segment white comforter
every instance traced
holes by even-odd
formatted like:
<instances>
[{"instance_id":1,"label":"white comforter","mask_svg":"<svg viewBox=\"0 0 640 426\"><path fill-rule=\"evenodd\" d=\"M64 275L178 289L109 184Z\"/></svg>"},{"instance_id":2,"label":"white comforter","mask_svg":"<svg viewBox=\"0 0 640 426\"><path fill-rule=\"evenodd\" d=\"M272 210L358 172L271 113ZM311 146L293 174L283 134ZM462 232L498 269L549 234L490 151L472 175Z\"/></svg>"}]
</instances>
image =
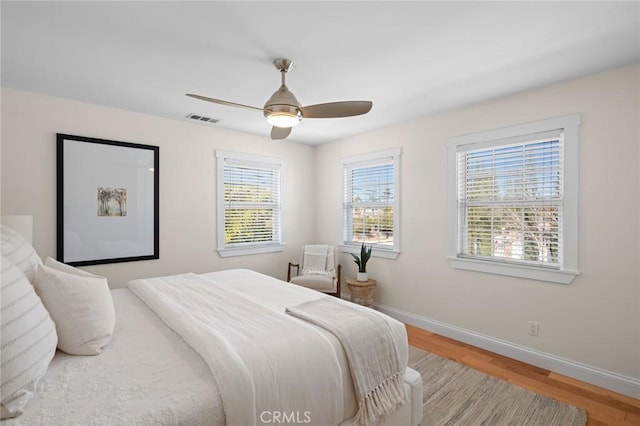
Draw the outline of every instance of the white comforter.
<instances>
[{"instance_id":1,"label":"white comforter","mask_svg":"<svg viewBox=\"0 0 640 426\"><path fill-rule=\"evenodd\" d=\"M275 312L227 289L223 285L193 274L138 280L129 284L129 288L149 306L201 356L209 366L220 390L228 426L246 426L271 423L275 412L291 414L302 419L310 419L310 424L320 425L339 424L342 420L341 370L332 346L316 328L302 321L293 321L283 312Z\"/></svg>"},{"instance_id":2,"label":"white comforter","mask_svg":"<svg viewBox=\"0 0 640 426\"><path fill-rule=\"evenodd\" d=\"M143 300L207 362L217 382L225 411L227 425L249 425L273 423L274 416L294 416L307 424L324 425L337 424L354 413L356 408L351 380L342 346L331 334L308 323L284 314L284 307L327 296L285 283L248 270L230 270L203 275L187 274L131 282L128 287ZM386 317L391 323L404 368L406 364L406 336L401 323Z\"/></svg>"}]
</instances>

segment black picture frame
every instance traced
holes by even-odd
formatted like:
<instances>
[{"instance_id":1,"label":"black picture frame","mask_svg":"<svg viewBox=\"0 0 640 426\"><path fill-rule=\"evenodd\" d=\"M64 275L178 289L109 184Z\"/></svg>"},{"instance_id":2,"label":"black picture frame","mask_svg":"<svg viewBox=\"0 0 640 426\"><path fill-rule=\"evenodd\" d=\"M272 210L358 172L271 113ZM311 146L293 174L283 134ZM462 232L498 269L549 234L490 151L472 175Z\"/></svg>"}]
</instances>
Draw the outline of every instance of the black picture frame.
<instances>
[{"instance_id":1,"label":"black picture frame","mask_svg":"<svg viewBox=\"0 0 640 426\"><path fill-rule=\"evenodd\" d=\"M159 147L155 146L57 133L56 157L57 167L57 260L73 266L80 266L159 259Z\"/></svg>"}]
</instances>

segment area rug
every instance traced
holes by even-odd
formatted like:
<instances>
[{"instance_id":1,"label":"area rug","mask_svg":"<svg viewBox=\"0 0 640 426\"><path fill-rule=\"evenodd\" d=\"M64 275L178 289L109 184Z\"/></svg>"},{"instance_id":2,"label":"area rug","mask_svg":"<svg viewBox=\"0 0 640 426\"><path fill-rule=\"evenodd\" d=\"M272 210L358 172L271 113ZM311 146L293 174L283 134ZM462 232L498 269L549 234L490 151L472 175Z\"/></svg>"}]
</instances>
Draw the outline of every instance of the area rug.
<instances>
[{"instance_id":1,"label":"area rug","mask_svg":"<svg viewBox=\"0 0 640 426\"><path fill-rule=\"evenodd\" d=\"M410 346L409 351L409 366L419 372L423 379L423 390L424 416L420 426L462 425L466 426L481 425L499 425L582 426L586 424L587 416L584 410L535 393L439 356Z\"/></svg>"}]
</instances>

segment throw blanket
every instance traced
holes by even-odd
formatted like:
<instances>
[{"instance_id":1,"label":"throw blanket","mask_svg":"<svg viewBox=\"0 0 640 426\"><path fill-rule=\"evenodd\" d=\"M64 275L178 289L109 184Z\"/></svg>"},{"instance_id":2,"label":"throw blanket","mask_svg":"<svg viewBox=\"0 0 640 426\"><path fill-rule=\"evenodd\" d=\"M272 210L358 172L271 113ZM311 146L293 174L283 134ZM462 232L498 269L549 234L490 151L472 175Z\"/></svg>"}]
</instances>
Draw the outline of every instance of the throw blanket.
<instances>
[{"instance_id":1,"label":"throw blanket","mask_svg":"<svg viewBox=\"0 0 640 426\"><path fill-rule=\"evenodd\" d=\"M267 308L227 289L222 285L193 274L180 275L132 281L127 285L140 298L171 328L183 338L208 364L217 383L224 409L227 426L247 426L273 423L274 416L300 419L310 425L335 425L343 420L342 375L335 350L317 328L310 324L295 320L283 312Z\"/></svg>"},{"instance_id":2,"label":"throw blanket","mask_svg":"<svg viewBox=\"0 0 640 426\"><path fill-rule=\"evenodd\" d=\"M302 275L313 274L328 275L335 276L333 253L333 247L328 245L307 245L304 247L303 260L303 268Z\"/></svg>"},{"instance_id":3,"label":"throw blanket","mask_svg":"<svg viewBox=\"0 0 640 426\"><path fill-rule=\"evenodd\" d=\"M355 422L366 425L373 424L382 416L390 413L407 400L403 384L403 371L389 324L374 312L369 312L352 307L331 298L323 298L287 308L287 313L320 326L333 333L341 342L345 350L349 364L359 406Z\"/></svg>"}]
</instances>

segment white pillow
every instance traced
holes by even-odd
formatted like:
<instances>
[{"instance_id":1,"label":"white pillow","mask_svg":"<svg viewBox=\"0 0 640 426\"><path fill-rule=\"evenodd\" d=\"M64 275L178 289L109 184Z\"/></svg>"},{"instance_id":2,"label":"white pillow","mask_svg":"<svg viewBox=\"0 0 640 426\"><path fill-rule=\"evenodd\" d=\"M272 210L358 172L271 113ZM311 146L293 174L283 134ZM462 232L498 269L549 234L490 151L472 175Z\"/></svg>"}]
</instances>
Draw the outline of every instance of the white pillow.
<instances>
[{"instance_id":1,"label":"white pillow","mask_svg":"<svg viewBox=\"0 0 640 426\"><path fill-rule=\"evenodd\" d=\"M1 419L18 416L24 412L24 407L32 396L38 381L45 376L48 366L55 354L57 339L55 326L51 318L31 284L20 270L6 257L2 256L1 273L1 295L2 307L0 315L1 319L1 363L2 367L1 378Z\"/></svg>"},{"instance_id":2,"label":"white pillow","mask_svg":"<svg viewBox=\"0 0 640 426\"><path fill-rule=\"evenodd\" d=\"M106 280L106 278L98 275L96 275L64 263L58 261L48 256L44 263L45 266L64 272L75 275L87 277L101 278Z\"/></svg>"},{"instance_id":3,"label":"white pillow","mask_svg":"<svg viewBox=\"0 0 640 426\"><path fill-rule=\"evenodd\" d=\"M76 355L96 355L102 352L103 347L109 343L115 326L115 311L111 294L106 277L101 277L55 261L47 258L46 264L56 268L43 265L38 266L34 283L35 288L55 323L58 336L58 348L69 354Z\"/></svg>"},{"instance_id":4,"label":"white pillow","mask_svg":"<svg viewBox=\"0 0 640 426\"><path fill-rule=\"evenodd\" d=\"M33 282L36 268L42 262L35 250L27 240L15 230L4 225L1 225L1 245L2 255L12 262L27 278L31 282Z\"/></svg>"}]
</instances>

